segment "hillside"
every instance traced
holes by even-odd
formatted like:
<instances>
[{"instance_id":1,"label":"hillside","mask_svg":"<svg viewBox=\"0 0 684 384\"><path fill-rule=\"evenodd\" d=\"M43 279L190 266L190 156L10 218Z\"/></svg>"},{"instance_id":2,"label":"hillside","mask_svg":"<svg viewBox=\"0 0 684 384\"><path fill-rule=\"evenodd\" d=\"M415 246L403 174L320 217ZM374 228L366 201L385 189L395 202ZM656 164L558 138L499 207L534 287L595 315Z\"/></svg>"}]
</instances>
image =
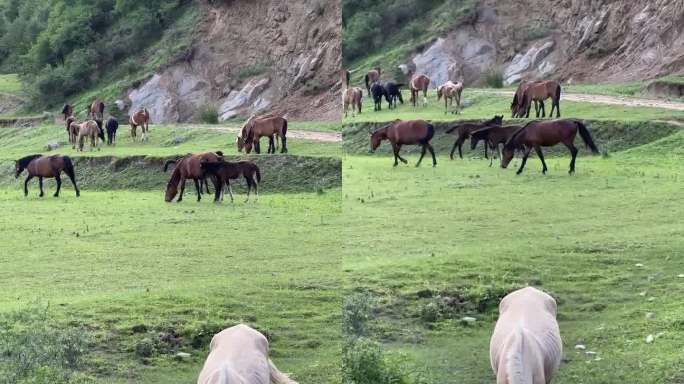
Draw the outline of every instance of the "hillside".
<instances>
[{"instance_id":1,"label":"hillside","mask_svg":"<svg viewBox=\"0 0 684 384\"><path fill-rule=\"evenodd\" d=\"M146 107L151 110L153 122L186 122L199 120L202 114L217 114L221 120L246 116L256 111L278 110L295 119L332 119L338 115L331 103L339 89L337 71L340 66L340 9L315 0L286 4L270 0L244 2L194 0L158 0L142 2L127 0L59 0L39 1L0 0L0 72L19 74L30 104L24 107L24 112L60 108L65 101L75 104L77 112L82 112L95 97L104 98L112 114L125 115L130 108ZM114 104L118 99L124 102L123 111L118 111Z\"/></svg>"},{"instance_id":2,"label":"hillside","mask_svg":"<svg viewBox=\"0 0 684 384\"><path fill-rule=\"evenodd\" d=\"M656 0L641 2L606 0L589 2L576 0L525 0L516 2L487 0L383 1L375 7L364 4L364 0L344 0L344 65L353 69L358 79L369 67L380 66L389 70L388 76L400 77L395 68L401 64L415 65L419 72L426 73L437 84L452 78L463 78L467 84L495 83L498 78L505 84L512 84L523 78L554 78L570 83L619 83L648 80L684 72L684 3L677 0ZM681 75L663 79L665 84L651 87L651 91L659 95L680 97ZM361 41L371 42L363 48Z\"/></svg>"}]
</instances>

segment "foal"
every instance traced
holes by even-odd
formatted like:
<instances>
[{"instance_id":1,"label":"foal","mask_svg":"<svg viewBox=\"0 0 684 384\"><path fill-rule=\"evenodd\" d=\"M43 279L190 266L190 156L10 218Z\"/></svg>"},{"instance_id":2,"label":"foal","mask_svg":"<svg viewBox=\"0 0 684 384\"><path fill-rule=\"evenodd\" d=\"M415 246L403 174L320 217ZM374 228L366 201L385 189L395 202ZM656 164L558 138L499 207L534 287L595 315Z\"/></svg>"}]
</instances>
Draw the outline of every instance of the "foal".
<instances>
[{"instance_id":1,"label":"foal","mask_svg":"<svg viewBox=\"0 0 684 384\"><path fill-rule=\"evenodd\" d=\"M234 201L232 189L230 184L230 180L234 180L240 177L244 177L247 184L248 190L246 202L248 202L253 187L258 201L258 185L261 181L261 177L260 170L255 163L249 161L229 162L221 161L216 163L202 162L201 165L202 169L209 175L215 176L218 180L218 184L221 191L224 184L228 187L229 194L232 202Z\"/></svg>"}]
</instances>

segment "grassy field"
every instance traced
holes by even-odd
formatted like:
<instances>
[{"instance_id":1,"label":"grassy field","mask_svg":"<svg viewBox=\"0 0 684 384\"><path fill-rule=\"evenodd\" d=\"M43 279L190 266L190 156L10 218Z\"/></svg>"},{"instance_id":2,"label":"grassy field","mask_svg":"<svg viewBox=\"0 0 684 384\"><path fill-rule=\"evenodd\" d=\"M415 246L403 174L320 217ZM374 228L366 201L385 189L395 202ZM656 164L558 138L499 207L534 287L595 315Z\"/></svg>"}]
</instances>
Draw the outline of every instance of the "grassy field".
<instances>
[{"instance_id":1,"label":"grassy field","mask_svg":"<svg viewBox=\"0 0 684 384\"><path fill-rule=\"evenodd\" d=\"M19 94L23 92L23 87L19 78L17 74L2 74L0 77L0 93L5 93L14 95Z\"/></svg>"}]
</instances>

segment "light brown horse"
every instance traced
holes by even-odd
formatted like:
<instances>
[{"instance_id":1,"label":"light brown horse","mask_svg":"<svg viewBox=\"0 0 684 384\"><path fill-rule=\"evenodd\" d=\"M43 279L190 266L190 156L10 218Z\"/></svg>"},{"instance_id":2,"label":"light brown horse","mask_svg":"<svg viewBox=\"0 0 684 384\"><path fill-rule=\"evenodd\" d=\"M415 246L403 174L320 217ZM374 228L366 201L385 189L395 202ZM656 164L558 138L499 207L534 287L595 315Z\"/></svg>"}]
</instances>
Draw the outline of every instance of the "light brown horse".
<instances>
[{"instance_id":1,"label":"light brown horse","mask_svg":"<svg viewBox=\"0 0 684 384\"><path fill-rule=\"evenodd\" d=\"M544 100L551 98L552 102L552 108L549 117L553 117L553 111L556 110L556 118L560 117L560 107L561 87L559 83L555 81L541 81L532 83L523 91L522 98L522 103L519 102L519 108L518 115L520 118L524 114L525 118L529 118L531 106L533 101L535 101L536 117L539 118L539 112L541 109L541 117L545 118L545 111ZM537 101L539 104L539 108L536 108Z\"/></svg>"},{"instance_id":2,"label":"light brown horse","mask_svg":"<svg viewBox=\"0 0 684 384\"><path fill-rule=\"evenodd\" d=\"M437 164L434 150L430 143L434 135L434 126L426 121L422 120L402 121L398 120L374 131L371 136L371 151L375 151L380 145L383 140L389 140L392 146L395 161L393 166L398 166L398 159L405 164L408 162L398 154L403 145L420 145L422 149L421 155L416 167L420 166L427 149L431 153L433 161L433 168Z\"/></svg>"},{"instance_id":3,"label":"light brown horse","mask_svg":"<svg viewBox=\"0 0 684 384\"><path fill-rule=\"evenodd\" d=\"M409 86L411 94L411 102L414 108L416 107L418 94L422 91L423 95L423 106L427 106L427 93L430 82L430 78L424 74L414 75L412 71L408 71L409 80Z\"/></svg>"},{"instance_id":4,"label":"light brown horse","mask_svg":"<svg viewBox=\"0 0 684 384\"><path fill-rule=\"evenodd\" d=\"M104 132L99 123L93 120L89 120L80 124L79 124L77 136L77 140L79 151L83 152L85 144L86 139L90 139L90 149L93 150L98 147L98 138L105 142Z\"/></svg>"},{"instance_id":5,"label":"light brown horse","mask_svg":"<svg viewBox=\"0 0 684 384\"><path fill-rule=\"evenodd\" d=\"M137 127L141 127L142 131L141 136L141 142L145 142L149 140L149 126L150 116L149 111L145 108L141 108L136 112L130 116L129 121L131 128L131 138L135 141L137 134Z\"/></svg>"},{"instance_id":6,"label":"light brown horse","mask_svg":"<svg viewBox=\"0 0 684 384\"><path fill-rule=\"evenodd\" d=\"M269 114L257 117L253 116L244 124L236 140L239 153L244 148L245 152L249 154L253 148L258 155L260 152L260 139L267 136L269 140L269 145L267 153L276 153L276 138L280 137L281 143L281 153L287 153L287 137L288 121L283 116L272 114Z\"/></svg>"},{"instance_id":7,"label":"light brown horse","mask_svg":"<svg viewBox=\"0 0 684 384\"><path fill-rule=\"evenodd\" d=\"M222 161L224 158L210 151L205 153L187 155L179 160L168 160L164 166L164 173L171 164L177 164L167 185L165 196L165 202L171 202L178 193L178 187L180 183L180 193L177 202L181 202L183 197L186 179L192 179L195 184L197 192L197 201L201 201L201 194L200 183L206 176L206 172L202 167L202 163L210 163ZM215 202L219 201L220 193L220 186L216 178L211 178L215 188Z\"/></svg>"},{"instance_id":8,"label":"light brown horse","mask_svg":"<svg viewBox=\"0 0 684 384\"><path fill-rule=\"evenodd\" d=\"M68 116L65 121L67 136L68 134L69 143L74 144L75 144L75 137L72 137L71 128L72 124L76 123L76 118L73 116ZM77 131L76 134L77 136Z\"/></svg>"},{"instance_id":9,"label":"light brown horse","mask_svg":"<svg viewBox=\"0 0 684 384\"><path fill-rule=\"evenodd\" d=\"M445 114L447 114L449 110L449 106L453 106L454 99L456 102L456 109L451 113L458 114L459 112L461 99L461 95L463 90L463 84L460 82L455 83L448 81L440 86L437 90L438 101L444 96L445 110Z\"/></svg>"},{"instance_id":10,"label":"light brown horse","mask_svg":"<svg viewBox=\"0 0 684 384\"><path fill-rule=\"evenodd\" d=\"M261 181L261 175L259 167L254 163L249 161L231 162L222 161L217 163L207 162L203 162L202 167L208 174L217 178L220 186L227 185L232 203L234 201L232 189L230 184L230 180L238 179L240 177L244 177L247 184L248 190L246 201L249 201L251 191L253 187L258 201L258 185ZM224 198L221 194L221 200Z\"/></svg>"},{"instance_id":11,"label":"light brown horse","mask_svg":"<svg viewBox=\"0 0 684 384\"><path fill-rule=\"evenodd\" d=\"M348 115L348 111L351 106L352 116L355 116L357 111L360 115L362 111L362 103L363 93L361 88L355 87L350 88L346 89L343 95L344 113L346 118Z\"/></svg>"},{"instance_id":12,"label":"light brown horse","mask_svg":"<svg viewBox=\"0 0 684 384\"><path fill-rule=\"evenodd\" d=\"M578 150L574 145L574 141L578 131L585 144L594 154L598 154L599 152L588 129L581 121L565 119L563 120L537 121L529 123L517 131L506 143L503 150L502 163L502 168L506 168L512 159L516 149L523 149L524 153L523 160L517 174L522 173L529 155L533 148L535 150L543 165L543 175L548 171L541 148L542 147L548 147L563 143L569 150L572 156L569 173L572 174L575 172L575 163Z\"/></svg>"},{"instance_id":13,"label":"light brown horse","mask_svg":"<svg viewBox=\"0 0 684 384\"><path fill-rule=\"evenodd\" d=\"M43 182L43 178L55 178L57 184L57 188L53 196L58 198L61 187L61 179L60 175L62 171L69 177L75 189L77 198L81 194L76 182L74 167L71 159L67 156L61 156L57 155L49 156L44 156L39 154L35 154L21 158L15 162L15 178L18 178L25 168L28 172L28 176L24 183L24 195L28 196L28 182L35 177L39 177L40 197L44 197Z\"/></svg>"},{"instance_id":14,"label":"light brown horse","mask_svg":"<svg viewBox=\"0 0 684 384\"><path fill-rule=\"evenodd\" d=\"M103 101L99 99L96 99L89 107L88 111L88 115L91 119L99 121L101 121L104 119L104 115L105 105Z\"/></svg>"},{"instance_id":15,"label":"light brown horse","mask_svg":"<svg viewBox=\"0 0 684 384\"><path fill-rule=\"evenodd\" d=\"M450 153L450 159L453 160L455 151L458 148L460 158L462 159L462 145L470 136L473 131L490 126L501 126L503 119L503 115L499 116L495 116L491 119L480 123L460 123L446 130L447 135L455 131L457 134L457 138ZM485 146L485 158L487 158L487 146Z\"/></svg>"},{"instance_id":16,"label":"light brown horse","mask_svg":"<svg viewBox=\"0 0 684 384\"><path fill-rule=\"evenodd\" d=\"M72 145L72 149L76 149L76 147L78 140L78 134L80 129L81 123L75 122L77 121L72 121L68 127L69 141Z\"/></svg>"},{"instance_id":17,"label":"light brown horse","mask_svg":"<svg viewBox=\"0 0 684 384\"><path fill-rule=\"evenodd\" d=\"M380 67L376 67L376 68L369 71L365 76L365 83L367 90L369 96L371 92L370 88L372 84L378 81L379 81L381 74L381 69Z\"/></svg>"}]
</instances>

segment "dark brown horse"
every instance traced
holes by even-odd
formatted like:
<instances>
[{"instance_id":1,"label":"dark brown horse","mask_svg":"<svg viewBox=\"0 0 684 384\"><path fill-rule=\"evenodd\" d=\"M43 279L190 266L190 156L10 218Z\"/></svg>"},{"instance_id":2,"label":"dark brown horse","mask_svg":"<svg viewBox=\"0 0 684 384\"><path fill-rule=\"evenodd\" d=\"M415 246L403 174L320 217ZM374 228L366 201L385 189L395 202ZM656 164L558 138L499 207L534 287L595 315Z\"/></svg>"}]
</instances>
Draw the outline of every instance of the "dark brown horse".
<instances>
[{"instance_id":1,"label":"dark brown horse","mask_svg":"<svg viewBox=\"0 0 684 384\"><path fill-rule=\"evenodd\" d=\"M72 137L71 126L72 124L76 122L76 118L71 115L67 117L65 121L66 125L66 130L68 135L69 141L69 143L75 144L75 137ZM77 136L78 132L76 132Z\"/></svg>"},{"instance_id":2,"label":"dark brown horse","mask_svg":"<svg viewBox=\"0 0 684 384\"><path fill-rule=\"evenodd\" d=\"M87 112L88 112L88 116L92 119L97 121L101 121L104 119L104 115L105 105L103 101L99 99L96 99L90 106Z\"/></svg>"},{"instance_id":3,"label":"dark brown horse","mask_svg":"<svg viewBox=\"0 0 684 384\"><path fill-rule=\"evenodd\" d=\"M374 131L371 136L371 151L375 151L380 145L383 140L389 140L393 148L394 160L394 166L398 166L398 159L405 164L408 162L398 154L403 145L420 145L422 149L421 155L416 167L420 166L423 158L428 149L433 159L433 168L437 164L434 150L430 143L435 131L433 125L423 120L402 121L398 120Z\"/></svg>"},{"instance_id":4,"label":"dark brown horse","mask_svg":"<svg viewBox=\"0 0 684 384\"><path fill-rule=\"evenodd\" d=\"M409 86L411 94L411 102L414 108L416 107L418 94L422 91L423 95L423 106L427 106L427 92L430 82L430 78L424 74L414 75L412 71L409 71L408 75L410 80L409 82Z\"/></svg>"},{"instance_id":5,"label":"dark brown horse","mask_svg":"<svg viewBox=\"0 0 684 384\"><path fill-rule=\"evenodd\" d=\"M511 125L509 126L490 126L476 130L471 132L471 150L475 150L476 147L479 141L483 141L485 146L486 146L491 150L493 154L490 158L490 168L493 164L493 160L495 156L500 154L500 146L505 144L522 126L516 125Z\"/></svg>"},{"instance_id":6,"label":"dark brown horse","mask_svg":"<svg viewBox=\"0 0 684 384\"><path fill-rule=\"evenodd\" d=\"M376 67L376 68L369 71L365 76L365 83L367 90L369 96L371 93L371 85L376 82L379 81L381 74L381 69L380 67Z\"/></svg>"},{"instance_id":7,"label":"dark brown horse","mask_svg":"<svg viewBox=\"0 0 684 384\"><path fill-rule=\"evenodd\" d=\"M74 109L72 105L68 104L65 104L61 112L63 114L65 121L71 116L73 116Z\"/></svg>"},{"instance_id":8,"label":"dark brown horse","mask_svg":"<svg viewBox=\"0 0 684 384\"><path fill-rule=\"evenodd\" d=\"M506 168L514 156L515 150L522 148L524 152L522 164L517 172L518 175L523 171L528 157L533 148L535 150L543 165L543 171L544 175L548 171L542 152L541 147L548 147L563 143L569 150L572 156L569 173L572 174L575 172L575 163L578 150L574 145L574 141L578 131L582 139L588 148L595 154L599 153L590 133L586 127L581 121L565 119L566 120L537 121L531 122L518 130L506 143L503 150L502 163L502 167Z\"/></svg>"},{"instance_id":9,"label":"dark brown horse","mask_svg":"<svg viewBox=\"0 0 684 384\"><path fill-rule=\"evenodd\" d=\"M520 117L520 118L524 117L524 113L521 115L518 114L522 112L523 98L524 93L527 89L533 82L533 81L522 80L519 84L514 95L510 108L512 113L511 117L514 118ZM535 109L538 113L538 104L535 100Z\"/></svg>"},{"instance_id":10,"label":"dark brown horse","mask_svg":"<svg viewBox=\"0 0 684 384\"><path fill-rule=\"evenodd\" d=\"M149 111L145 108L141 108L136 112L130 116L129 121L131 128L131 138L135 141L137 134L137 127L141 127L142 132L141 135L141 142L149 141L149 126L150 116Z\"/></svg>"},{"instance_id":11,"label":"dark brown horse","mask_svg":"<svg viewBox=\"0 0 684 384\"><path fill-rule=\"evenodd\" d=\"M56 178L57 188L53 196L58 198L61 187L61 179L60 175L62 171L69 177L75 189L77 198L80 194L76 181L74 167L71 159L67 156L61 156L57 155L49 156L44 156L39 154L35 154L21 158L15 162L15 177L18 178L25 168L28 172L28 176L24 183L24 192L26 197L28 194L28 182L35 177L39 177L40 197L44 197L43 184L43 178Z\"/></svg>"},{"instance_id":12,"label":"dark brown horse","mask_svg":"<svg viewBox=\"0 0 684 384\"><path fill-rule=\"evenodd\" d=\"M258 166L254 163L249 161L231 162L222 161L217 163L205 162L201 165L208 175L212 175L218 179L221 190L223 185L227 185L232 203L234 201L232 189L230 184L230 180L234 180L244 176L248 188L247 199L248 200L253 187L258 201L258 185L261 181L261 175ZM223 198L221 194L221 200Z\"/></svg>"},{"instance_id":13,"label":"dark brown horse","mask_svg":"<svg viewBox=\"0 0 684 384\"><path fill-rule=\"evenodd\" d=\"M201 165L203 162L210 163L222 161L223 158L215 153L207 152L208 153L192 154L188 155L178 160L170 160L165 163L164 168L165 173L171 164L177 164L167 185L165 197L165 202L171 202L178 192L178 186L180 183L180 194L177 202L182 202L186 179L192 179L195 184L197 192L197 201L201 201L201 196L200 181L206 177L205 171ZM220 194L218 182L215 178L211 178L216 190L215 201L218 201Z\"/></svg>"},{"instance_id":14,"label":"dark brown horse","mask_svg":"<svg viewBox=\"0 0 684 384\"><path fill-rule=\"evenodd\" d=\"M529 118L532 102L535 102L536 117L539 118L539 111L541 111L541 117L545 118L545 111L544 100L551 98L552 102L552 108L549 117L553 117L553 111L556 110L556 118L560 117L560 107L561 87L559 83L555 81L540 81L531 83L522 91L522 101L518 100L519 106L517 116L522 117ZM537 108L537 103L539 103L539 108Z\"/></svg>"},{"instance_id":15,"label":"dark brown horse","mask_svg":"<svg viewBox=\"0 0 684 384\"><path fill-rule=\"evenodd\" d=\"M260 116L251 116L243 126L236 140L238 151L241 152L243 147L248 155L253 148L258 155L260 152L260 139L266 136L269 140L269 145L267 153L276 153L276 140L279 136L282 144L281 153L287 153L287 140L288 120L281 116L274 114L269 114Z\"/></svg>"},{"instance_id":16,"label":"dark brown horse","mask_svg":"<svg viewBox=\"0 0 684 384\"><path fill-rule=\"evenodd\" d=\"M494 116L493 118L482 123L460 123L448 129L445 133L450 134L456 130L457 138L450 153L450 159L453 160L455 151L458 148L460 158L463 158L462 153L462 144L471 136L471 132L488 126L501 126L503 120L503 116ZM485 146L485 156L487 159L487 146Z\"/></svg>"}]
</instances>

